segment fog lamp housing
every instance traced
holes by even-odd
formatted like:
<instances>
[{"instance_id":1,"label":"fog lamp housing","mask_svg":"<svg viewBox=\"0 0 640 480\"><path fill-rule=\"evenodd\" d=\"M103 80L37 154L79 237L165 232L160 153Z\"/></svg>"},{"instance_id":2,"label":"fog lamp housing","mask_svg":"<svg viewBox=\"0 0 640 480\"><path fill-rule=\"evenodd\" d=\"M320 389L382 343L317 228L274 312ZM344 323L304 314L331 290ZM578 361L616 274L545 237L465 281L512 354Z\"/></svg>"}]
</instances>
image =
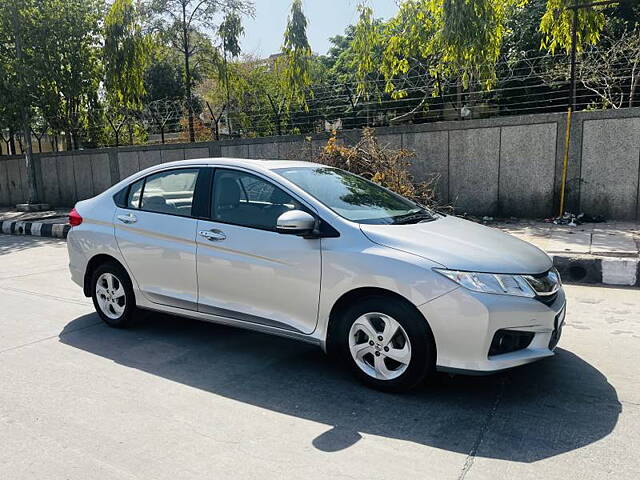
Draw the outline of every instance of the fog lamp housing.
<instances>
[{"instance_id":1,"label":"fog lamp housing","mask_svg":"<svg viewBox=\"0 0 640 480\"><path fill-rule=\"evenodd\" d=\"M536 333L502 329L495 333L488 353L489 357L512 352L524 349L528 347Z\"/></svg>"}]
</instances>

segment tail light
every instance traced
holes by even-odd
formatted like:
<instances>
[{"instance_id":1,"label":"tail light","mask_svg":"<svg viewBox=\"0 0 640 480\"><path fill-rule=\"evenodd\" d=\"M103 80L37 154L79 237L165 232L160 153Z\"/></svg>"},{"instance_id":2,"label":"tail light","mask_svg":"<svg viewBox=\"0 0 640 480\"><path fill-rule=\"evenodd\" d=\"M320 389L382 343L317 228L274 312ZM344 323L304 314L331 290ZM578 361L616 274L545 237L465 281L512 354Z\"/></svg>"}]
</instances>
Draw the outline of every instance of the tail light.
<instances>
[{"instance_id":1,"label":"tail light","mask_svg":"<svg viewBox=\"0 0 640 480\"><path fill-rule=\"evenodd\" d=\"M69 224L73 227L78 226L82 223L83 219L74 207L70 212L69 215Z\"/></svg>"}]
</instances>

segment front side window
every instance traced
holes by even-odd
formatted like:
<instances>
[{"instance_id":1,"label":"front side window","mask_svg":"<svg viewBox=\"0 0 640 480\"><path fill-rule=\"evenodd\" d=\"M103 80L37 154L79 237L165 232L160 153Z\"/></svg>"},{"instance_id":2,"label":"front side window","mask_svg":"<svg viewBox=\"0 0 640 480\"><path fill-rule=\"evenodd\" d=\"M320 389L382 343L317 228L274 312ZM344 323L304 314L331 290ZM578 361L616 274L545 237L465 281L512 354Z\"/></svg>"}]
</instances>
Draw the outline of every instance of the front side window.
<instances>
[{"instance_id":1,"label":"front side window","mask_svg":"<svg viewBox=\"0 0 640 480\"><path fill-rule=\"evenodd\" d=\"M195 188L199 169L181 169L162 172L146 177L143 189L139 208L146 211L184 216L191 216ZM131 192L134 192L135 183L130 190L130 199L135 201L135 194L132 198Z\"/></svg>"},{"instance_id":2,"label":"front side window","mask_svg":"<svg viewBox=\"0 0 640 480\"><path fill-rule=\"evenodd\" d=\"M233 170L217 169L214 176L212 206L212 219L219 222L267 230L275 231L278 216L289 210L303 209L302 205L281 189L269 182L252 174Z\"/></svg>"},{"instance_id":3,"label":"front side window","mask_svg":"<svg viewBox=\"0 0 640 480\"><path fill-rule=\"evenodd\" d=\"M273 170L277 173L301 188L338 214L347 219L358 223L379 224L401 224L432 220L435 218L428 210L411 201L361 177L339 169L328 167L294 167Z\"/></svg>"}]
</instances>

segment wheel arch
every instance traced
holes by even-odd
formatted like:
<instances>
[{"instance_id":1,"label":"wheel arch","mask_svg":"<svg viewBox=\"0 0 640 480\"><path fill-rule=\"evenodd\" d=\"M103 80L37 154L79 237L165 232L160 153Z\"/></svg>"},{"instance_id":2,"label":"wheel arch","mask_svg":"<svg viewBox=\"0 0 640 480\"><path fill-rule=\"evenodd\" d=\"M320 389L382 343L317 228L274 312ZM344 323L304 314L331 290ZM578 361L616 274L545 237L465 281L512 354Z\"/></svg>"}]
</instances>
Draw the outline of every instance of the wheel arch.
<instances>
[{"instance_id":1,"label":"wheel arch","mask_svg":"<svg viewBox=\"0 0 640 480\"><path fill-rule=\"evenodd\" d=\"M92 297L91 286L91 281L94 271L101 265L108 263L113 263L117 265L125 271L131 280L131 277L126 268L119 260L112 256L107 254L97 254L88 261L84 276L83 285L83 292L86 297Z\"/></svg>"},{"instance_id":2,"label":"wheel arch","mask_svg":"<svg viewBox=\"0 0 640 480\"><path fill-rule=\"evenodd\" d=\"M333 353L335 345L335 332L338 321L339 314L347 308L351 303L370 297L381 296L400 301L410 307L424 322L431 335L433 342L434 353L437 353L437 346L435 342L435 337L428 321L414 303L402 295L394 291L379 287L360 287L344 293L335 301L330 311L326 332L325 348L328 353Z\"/></svg>"}]
</instances>

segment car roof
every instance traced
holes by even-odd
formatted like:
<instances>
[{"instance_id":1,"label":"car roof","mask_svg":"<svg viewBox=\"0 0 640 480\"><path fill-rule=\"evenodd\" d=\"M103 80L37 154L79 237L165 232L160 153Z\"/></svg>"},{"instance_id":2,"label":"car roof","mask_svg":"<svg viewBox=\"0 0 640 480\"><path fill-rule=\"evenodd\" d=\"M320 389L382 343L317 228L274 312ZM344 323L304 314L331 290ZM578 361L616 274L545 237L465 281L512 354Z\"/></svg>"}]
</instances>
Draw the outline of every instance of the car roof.
<instances>
[{"instance_id":1,"label":"car roof","mask_svg":"<svg viewBox=\"0 0 640 480\"><path fill-rule=\"evenodd\" d=\"M263 170L272 170L280 168L311 167L327 167L318 163L302 161L286 160L247 159L242 158L214 157L212 158L205 158L185 160L178 161L161 164L162 167L184 166L191 165L196 165L229 166L244 167L252 169Z\"/></svg>"}]
</instances>

